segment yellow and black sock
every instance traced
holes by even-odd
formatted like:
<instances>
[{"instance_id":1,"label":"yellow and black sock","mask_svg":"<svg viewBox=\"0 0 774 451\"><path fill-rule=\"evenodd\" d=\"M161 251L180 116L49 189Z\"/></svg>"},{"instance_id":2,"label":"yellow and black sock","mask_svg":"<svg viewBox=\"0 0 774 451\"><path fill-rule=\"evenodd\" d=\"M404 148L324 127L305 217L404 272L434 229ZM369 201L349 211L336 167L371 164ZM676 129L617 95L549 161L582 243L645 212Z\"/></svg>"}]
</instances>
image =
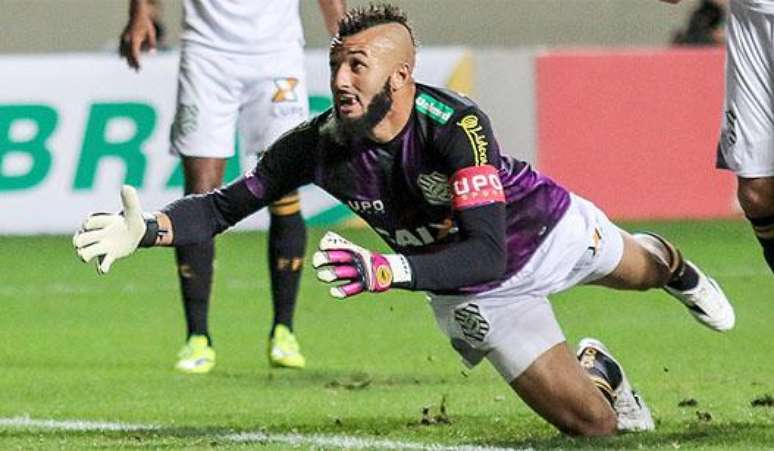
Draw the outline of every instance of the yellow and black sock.
<instances>
[{"instance_id":1,"label":"yellow and black sock","mask_svg":"<svg viewBox=\"0 0 774 451\"><path fill-rule=\"evenodd\" d=\"M272 333L276 324L282 324L292 330L295 306L298 293L306 244L306 227L300 211L300 203L298 193L293 193L270 206L271 220L269 231L269 261L274 317L272 327Z\"/></svg>"},{"instance_id":2,"label":"yellow and black sock","mask_svg":"<svg viewBox=\"0 0 774 451\"><path fill-rule=\"evenodd\" d=\"M208 310L212 284L214 252L214 240L203 243L175 248L179 278L183 299L184 311L186 319L188 336L193 335L206 335L211 345L211 340L208 329Z\"/></svg>"}]
</instances>

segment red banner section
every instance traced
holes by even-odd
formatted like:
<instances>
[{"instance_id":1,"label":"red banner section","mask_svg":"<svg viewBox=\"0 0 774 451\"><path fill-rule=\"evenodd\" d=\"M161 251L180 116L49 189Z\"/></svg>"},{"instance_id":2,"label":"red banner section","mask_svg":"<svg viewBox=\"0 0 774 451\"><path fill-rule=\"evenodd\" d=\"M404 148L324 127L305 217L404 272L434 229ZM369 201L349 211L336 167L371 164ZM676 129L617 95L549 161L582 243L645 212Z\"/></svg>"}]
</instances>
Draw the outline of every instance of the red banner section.
<instances>
[{"instance_id":1,"label":"red banner section","mask_svg":"<svg viewBox=\"0 0 774 451\"><path fill-rule=\"evenodd\" d=\"M537 57L538 168L575 192L593 201L616 219L671 218L710 218L736 215L734 174L714 169L715 156L723 99L723 75L724 53L718 49L693 50L570 52L551 52Z\"/></svg>"}]
</instances>

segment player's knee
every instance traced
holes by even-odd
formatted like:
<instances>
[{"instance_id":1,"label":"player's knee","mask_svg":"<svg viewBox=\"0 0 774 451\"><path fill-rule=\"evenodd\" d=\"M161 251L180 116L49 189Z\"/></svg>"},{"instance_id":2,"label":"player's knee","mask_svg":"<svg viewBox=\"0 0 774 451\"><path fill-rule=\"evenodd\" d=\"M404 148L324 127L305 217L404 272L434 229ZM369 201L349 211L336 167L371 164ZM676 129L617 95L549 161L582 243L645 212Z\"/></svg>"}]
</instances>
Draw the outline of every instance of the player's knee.
<instances>
[{"instance_id":1,"label":"player's knee","mask_svg":"<svg viewBox=\"0 0 774 451\"><path fill-rule=\"evenodd\" d=\"M673 261L677 258L677 250L662 238L656 235L649 233L637 233L632 235L647 253L647 257L643 259L645 267L638 282L633 284L632 289L641 291L664 286L671 277Z\"/></svg>"},{"instance_id":2,"label":"player's knee","mask_svg":"<svg viewBox=\"0 0 774 451\"><path fill-rule=\"evenodd\" d=\"M204 194L212 191L221 186L221 182L219 179L210 177L202 176L204 177L191 176L186 181L186 194Z\"/></svg>"},{"instance_id":3,"label":"player's knee","mask_svg":"<svg viewBox=\"0 0 774 451\"><path fill-rule=\"evenodd\" d=\"M186 177L185 184L185 195L194 194L204 194L212 191L221 186L221 180L216 177L212 177L205 175L198 175L190 174Z\"/></svg>"},{"instance_id":4,"label":"player's knee","mask_svg":"<svg viewBox=\"0 0 774 451\"><path fill-rule=\"evenodd\" d=\"M581 437L590 437L605 436L615 434L617 429L617 419L613 410L607 405L600 405L585 412L574 419L564 432L569 435Z\"/></svg>"},{"instance_id":5,"label":"player's knee","mask_svg":"<svg viewBox=\"0 0 774 451\"><path fill-rule=\"evenodd\" d=\"M592 427L587 430L587 436L606 436L615 434L617 431L617 418L612 410L607 410L602 416L597 417Z\"/></svg>"},{"instance_id":6,"label":"player's knee","mask_svg":"<svg viewBox=\"0 0 774 451\"><path fill-rule=\"evenodd\" d=\"M208 159L200 159L184 158L183 161L185 185L185 194L203 194L214 190L222 185L224 162L220 160Z\"/></svg>"},{"instance_id":7,"label":"player's knee","mask_svg":"<svg viewBox=\"0 0 774 451\"><path fill-rule=\"evenodd\" d=\"M774 215L774 179L770 178L760 178L756 179L739 179L739 184L737 194L740 205L748 217L764 217Z\"/></svg>"}]
</instances>

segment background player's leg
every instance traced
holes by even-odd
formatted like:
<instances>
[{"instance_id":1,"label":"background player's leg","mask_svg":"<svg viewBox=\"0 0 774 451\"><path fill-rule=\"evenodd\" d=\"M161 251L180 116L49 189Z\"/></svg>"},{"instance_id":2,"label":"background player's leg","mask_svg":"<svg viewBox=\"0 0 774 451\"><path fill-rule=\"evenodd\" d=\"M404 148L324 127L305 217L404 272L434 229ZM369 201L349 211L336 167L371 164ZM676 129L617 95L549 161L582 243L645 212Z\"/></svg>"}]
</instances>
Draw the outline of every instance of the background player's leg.
<instances>
[{"instance_id":1,"label":"background player's leg","mask_svg":"<svg viewBox=\"0 0 774 451\"><path fill-rule=\"evenodd\" d=\"M610 435L616 432L617 418L611 404L587 375L564 341L554 346L537 358L526 370L510 383L514 391L537 413L563 432L571 435L588 436Z\"/></svg>"},{"instance_id":2,"label":"background player's leg","mask_svg":"<svg viewBox=\"0 0 774 451\"><path fill-rule=\"evenodd\" d=\"M302 47L286 49L246 60L247 67L255 67L246 71L251 74L249 80L245 82L245 91L240 110L238 126L242 147L251 152L268 149L277 138L308 118L308 96L306 88ZM292 193L270 205L270 221L268 243L268 259L274 316L270 333L268 352L269 363L273 366L299 368L306 365L293 331L293 316L299 288L302 266L306 243L306 230L297 193Z\"/></svg>"},{"instance_id":3,"label":"background player's leg","mask_svg":"<svg viewBox=\"0 0 774 451\"><path fill-rule=\"evenodd\" d=\"M206 336L210 342L208 326L208 310L212 284L214 251L214 243L211 239L209 242L175 248L180 283L187 326L188 336L195 335ZM185 180L185 194L192 194L205 193L220 186L222 182L226 160L222 159L183 157L182 161Z\"/></svg>"},{"instance_id":4,"label":"background player's leg","mask_svg":"<svg viewBox=\"0 0 774 451\"><path fill-rule=\"evenodd\" d=\"M298 192L293 192L270 206L271 220L269 231L269 250L268 254L274 315L270 336L269 358L271 363L278 366L299 368L304 366L305 362L292 333L294 311L299 288L306 243L306 230L304 220L300 211L300 202Z\"/></svg>"},{"instance_id":5,"label":"background player's leg","mask_svg":"<svg viewBox=\"0 0 774 451\"><path fill-rule=\"evenodd\" d=\"M306 244L306 227L300 211L299 193L295 192L270 205L271 221L269 231L269 261L274 312L272 331L279 324L285 325L289 330L293 329L293 315L298 291Z\"/></svg>"},{"instance_id":6,"label":"background player's leg","mask_svg":"<svg viewBox=\"0 0 774 451\"><path fill-rule=\"evenodd\" d=\"M181 50L178 81L177 108L170 132L171 151L181 157L185 184L185 194L205 193L221 185L227 158L232 157L235 147L235 130L239 109L240 87L232 82L238 70L233 59L218 52L198 52L186 47ZM180 353L175 368L186 373L208 373L215 364L215 353L211 346L207 321L213 269L214 245L211 241L197 245L176 248L176 258L189 338Z\"/></svg>"},{"instance_id":7,"label":"background player's leg","mask_svg":"<svg viewBox=\"0 0 774 451\"><path fill-rule=\"evenodd\" d=\"M756 236L762 246L765 259L769 267L774 271L774 177L752 178L746 178L738 177L738 198L741 206L752 225Z\"/></svg>"}]
</instances>

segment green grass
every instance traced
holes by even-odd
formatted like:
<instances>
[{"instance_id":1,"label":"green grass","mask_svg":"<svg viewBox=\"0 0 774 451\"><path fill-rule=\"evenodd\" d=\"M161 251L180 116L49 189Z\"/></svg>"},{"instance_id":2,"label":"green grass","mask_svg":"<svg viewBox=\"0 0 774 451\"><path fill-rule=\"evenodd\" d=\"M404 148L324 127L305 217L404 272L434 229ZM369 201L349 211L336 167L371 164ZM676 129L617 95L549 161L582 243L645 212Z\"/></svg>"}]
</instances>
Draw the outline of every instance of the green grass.
<instances>
[{"instance_id":1,"label":"green grass","mask_svg":"<svg viewBox=\"0 0 774 451\"><path fill-rule=\"evenodd\" d=\"M210 320L219 362L213 374L201 377L178 375L171 369L185 334L172 250L143 251L129 260L118 262L110 274L99 278L92 267L78 263L66 237L1 237L0 246L0 417L28 416L34 419L113 421L159 425L159 430L127 432L78 432L0 427L0 448L208 448L212 446L283 449L284 444L236 444L223 438L224 433L257 431L338 434L427 443L546 448L655 448L744 449L774 447L774 407L751 407L750 400L774 392L774 281L745 222L715 222L633 224L669 236L692 258L721 282L737 308L737 329L725 335L703 329L676 303L661 292L631 293L584 287L554 297L553 305L571 343L588 334L603 339L623 363L634 384L642 391L657 420L657 432L594 440L565 439L527 408L486 363L467 373L437 327L422 294L395 291L379 296L366 295L344 302L333 301L310 271L305 271L295 325L309 364L304 371L271 370L264 356L270 316L264 233L231 233L219 239L215 290ZM451 424L420 425L422 407L437 411L444 396ZM383 247L372 232L346 230L344 235L368 246ZM316 243L323 231L311 229L309 243ZM678 407L679 401L694 398L697 406ZM371 381L363 388L352 390L350 382Z\"/></svg>"}]
</instances>

